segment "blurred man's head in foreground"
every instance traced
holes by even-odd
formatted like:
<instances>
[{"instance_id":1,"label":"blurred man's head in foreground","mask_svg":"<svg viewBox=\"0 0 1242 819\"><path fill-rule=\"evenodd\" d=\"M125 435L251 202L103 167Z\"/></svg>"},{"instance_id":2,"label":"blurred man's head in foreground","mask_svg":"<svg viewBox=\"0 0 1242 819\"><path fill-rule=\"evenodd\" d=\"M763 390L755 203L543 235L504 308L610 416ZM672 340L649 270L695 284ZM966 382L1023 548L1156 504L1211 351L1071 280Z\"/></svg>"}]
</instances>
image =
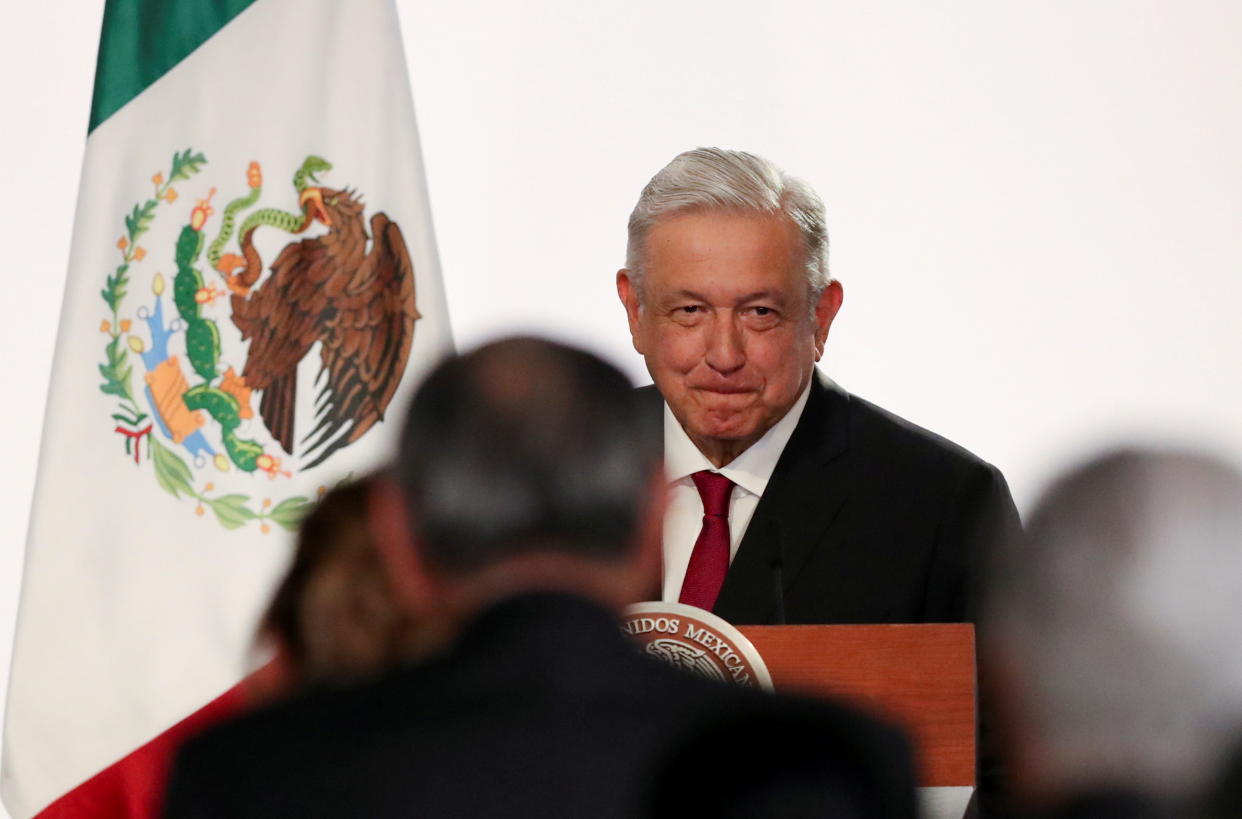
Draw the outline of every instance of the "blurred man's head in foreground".
<instances>
[{"instance_id":1,"label":"blurred man's head in foreground","mask_svg":"<svg viewBox=\"0 0 1242 819\"><path fill-rule=\"evenodd\" d=\"M1030 799L1037 794L1051 800L1106 790L1141 793L1174 800L1191 796L1215 770L1242 720L1242 474L1213 458L1177 452L1121 451L1096 459L1054 483L1030 517L1027 544L1013 544L994 568L984 633L997 667L1017 761L1015 781Z\"/></svg>"},{"instance_id":2,"label":"blurred man's head in foreground","mask_svg":"<svg viewBox=\"0 0 1242 819\"><path fill-rule=\"evenodd\" d=\"M406 548L395 556L399 576L424 580L428 587L405 589L408 599L420 594L445 606L469 609L510 593L540 589L572 591L616 605L635 599L651 587L658 562L658 537L662 507L659 426L637 408L633 385L619 370L592 354L535 338L509 338L445 361L425 380L409 409L394 473L400 488L380 504L379 517L388 523L386 541L400 540Z\"/></svg>"}]
</instances>

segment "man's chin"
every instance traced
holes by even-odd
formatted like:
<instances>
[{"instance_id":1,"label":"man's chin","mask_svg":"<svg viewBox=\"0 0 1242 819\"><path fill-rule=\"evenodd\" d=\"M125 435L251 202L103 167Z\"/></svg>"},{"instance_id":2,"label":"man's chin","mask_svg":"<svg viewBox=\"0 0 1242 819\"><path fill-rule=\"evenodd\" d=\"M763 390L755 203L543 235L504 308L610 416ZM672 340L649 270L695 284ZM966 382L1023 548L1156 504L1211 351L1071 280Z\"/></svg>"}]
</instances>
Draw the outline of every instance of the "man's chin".
<instances>
[{"instance_id":1,"label":"man's chin","mask_svg":"<svg viewBox=\"0 0 1242 819\"><path fill-rule=\"evenodd\" d=\"M692 420L690 432L692 438L725 442L737 442L759 437L756 433L760 425L757 419L739 413L723 414L708 413L701 417Z\"/></svg>"},{"instance_id":2,"label":"man's chin","mask_svg":"<svg viewBox=\"0 0 1242 819\"><path fill-rule=\"evenodd\" d=\"M745 432L745 427L757 423L762 413L757 394L753 391L721 392L700 390L695 392L692 410L698 422L705 428L712 427L724 430L738 428Z\"/></svg>"}]
</instances>

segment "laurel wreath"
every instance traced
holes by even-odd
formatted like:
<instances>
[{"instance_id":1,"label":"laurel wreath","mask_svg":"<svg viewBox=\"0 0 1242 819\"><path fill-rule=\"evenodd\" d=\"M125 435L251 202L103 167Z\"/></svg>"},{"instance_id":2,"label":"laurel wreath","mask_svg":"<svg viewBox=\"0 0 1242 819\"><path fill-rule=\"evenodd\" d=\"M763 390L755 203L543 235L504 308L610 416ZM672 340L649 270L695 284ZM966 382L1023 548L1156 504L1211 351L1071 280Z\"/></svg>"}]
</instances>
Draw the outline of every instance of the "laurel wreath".
<instances>
[{"instance_id":1,"label":"laurel wreath","mask_svg":"<svg viewBox=\"0 0 1242 819\"><path fill-rule=\"evenodd\" d=\"M264 533L270 531L270 523L290 531L295 530L315 502L302 495L290 496L274 504L269 497L252 506L252 497L241 493L213 494L214 486L210 481L200 489L195 488L194 474L183 458L158 439L152 422L135 397L132 386L133 369L129 359L130 351L142 352L142 339L129 333L133 322L121 315L130 282L130 268L144 259L147 253L138 241L151 228L161 204L170 205L179 197L173 183L187 181L207 163L207 157L188 148L173 154L167 177L160 173L153 175L154 196L138 204L124 217L125 233L116 241L123 258L112 275L107 276L101 296L109 311L110 319L103 319L100 329L109 337L104 349L104 361L97 366L103 379L100 389L104 394L116 397L119 405L110 417L117 423L113 431L123 436L125 451L137 465L141 464L141 441L147 440L146 459L152 462L157 484L175 498L187 497L196 501L196 513L201 516L208 508L222 527L233 531L256 521Z\"/></svg>"}]
</instances>

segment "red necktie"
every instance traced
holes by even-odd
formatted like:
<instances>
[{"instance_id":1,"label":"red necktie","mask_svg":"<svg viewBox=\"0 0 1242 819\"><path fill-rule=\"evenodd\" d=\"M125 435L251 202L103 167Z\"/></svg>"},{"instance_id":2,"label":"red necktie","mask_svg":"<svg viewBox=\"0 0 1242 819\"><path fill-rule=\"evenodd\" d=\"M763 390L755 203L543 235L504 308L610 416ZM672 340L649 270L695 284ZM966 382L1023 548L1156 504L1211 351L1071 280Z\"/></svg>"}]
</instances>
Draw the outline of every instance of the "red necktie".
<instances>
[{"instance_id":1,"label":"red necktie","mask_svg":"<svg viewBox=\"0 0 1242 819\"><path fill-rule=\"evenodd\" d=\"M701 497L704 511L702 527L694 547L680 593L679 602L711 611L722 587L729 564L730 552L730 539L728 519L729 502L734 483L722 474L704 470L691 475Z\"/></svg>"}]
</instances>

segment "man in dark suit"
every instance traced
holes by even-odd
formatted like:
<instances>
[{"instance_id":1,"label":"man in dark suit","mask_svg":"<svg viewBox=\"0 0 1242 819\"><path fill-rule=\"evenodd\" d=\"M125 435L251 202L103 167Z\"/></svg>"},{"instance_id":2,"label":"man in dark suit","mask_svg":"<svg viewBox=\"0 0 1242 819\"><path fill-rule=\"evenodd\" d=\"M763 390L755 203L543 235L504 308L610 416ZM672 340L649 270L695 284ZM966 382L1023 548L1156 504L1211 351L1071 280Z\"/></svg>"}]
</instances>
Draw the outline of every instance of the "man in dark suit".
<instances>
[{"instance_id":1,"label":"man in dark suit","mask_svg":"<svg viewBox=\"0 0 1242 819\"><path fill-rule=\"evenodd\" d=\"M634 342L656 383L646 396L648 412L663 412L665 452L671 499L664 531L663 596L709 609L735 623L955 622L973 619L973 574L990 540L1020 527L1012 499L1000 472L963 449L844 391L815 368L844 295L840 283L828 277L823 204L810 187L752 154L711 148L682 153L650 180L630 217L627 266L616 275Z\"/></svg>"},{"instance_id":2,"label":"man in dark suit","mask_svg":"<svg viewBox=\"0 0 1242 819\"><path fill-rule=\"evenodd\" d=\"M411 405L396 470L400 485L377 492L372 510L379 543L399 599L445 642L443 652L419 665L403 666L358 687L314 691L217 728L185 747L173 775L166 807L170 819L206 817L575 816L611 817L662 815L671 804L718 805L727 790L730 803L751 805L762 814L913 818L915 810L910 762L900 735L850 711L823 703L798 702L692 677L643 657L621 634L613 612L647 586L657 566L663 493L657 430L636 407L637 395L621 373L591 355L528 339L503 341L443 364L428 378ZM720 763L747 774L716 783L700 751L720 752L722 735L740 741Z\"/></svg>"}]
</instances>

